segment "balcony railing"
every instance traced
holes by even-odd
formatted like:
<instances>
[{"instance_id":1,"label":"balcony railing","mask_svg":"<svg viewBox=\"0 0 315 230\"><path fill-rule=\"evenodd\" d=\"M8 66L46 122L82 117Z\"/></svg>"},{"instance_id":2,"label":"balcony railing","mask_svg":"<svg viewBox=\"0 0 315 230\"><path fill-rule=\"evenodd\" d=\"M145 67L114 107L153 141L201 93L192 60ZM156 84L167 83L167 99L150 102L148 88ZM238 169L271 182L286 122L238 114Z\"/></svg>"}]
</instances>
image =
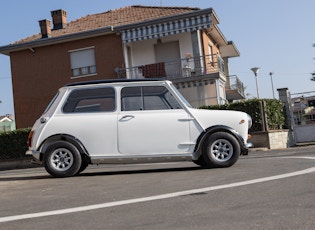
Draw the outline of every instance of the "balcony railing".
<instances>
[{"instance_id":1,"label":"balcony railing","mask_svg":"<svg viewBox=\"0 0 315 230\"><path fill-rule=\"evenodd\" d=\"M226 86L225 84L226 91L226 95L228 100L233 100L244 99L245 97L245 92L244 94L245 88L243 84L236 75L232 75L227 77Z\"/></svg>"},{"instance_id":2,"label":"balcony railing","mask_svg":"<svg viewBox=\"0 0 315 230\"><path fill-rule=\"evenodd\" d=\"M175 79L189 77L200 76L213 73L220 72L224 72L224 61L220 56L216 55L206 55L208 56L192 57L186 58L172 61L148 64L127 68L117 68L116 71L119 78L142 79L140 78L161 78L170 80Z\"/></svg>"}]
</instances>

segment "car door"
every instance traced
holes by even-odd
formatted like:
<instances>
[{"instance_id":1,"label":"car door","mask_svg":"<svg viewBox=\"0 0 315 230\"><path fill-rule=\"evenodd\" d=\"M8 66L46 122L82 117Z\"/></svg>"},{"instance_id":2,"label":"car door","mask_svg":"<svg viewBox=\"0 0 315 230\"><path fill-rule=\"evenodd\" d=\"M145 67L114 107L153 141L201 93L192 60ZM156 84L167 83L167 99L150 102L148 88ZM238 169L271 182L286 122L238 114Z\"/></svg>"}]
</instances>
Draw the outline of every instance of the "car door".
<instances>
[{"instance_id":1,"label":"car door","mask_svg":"<svg viewBox=\"0 0 315 230\"><path fill-rule=\"evenodd\" d=\"M118 148L120 153L125 154L139 155L154 154L178 154L191 152L192 146L190 142L189 126L190 118L186 111L182 108L165 86L135 86L122 88L121 93L121 111L118 117Z\"/></svg>"}]
</instances>

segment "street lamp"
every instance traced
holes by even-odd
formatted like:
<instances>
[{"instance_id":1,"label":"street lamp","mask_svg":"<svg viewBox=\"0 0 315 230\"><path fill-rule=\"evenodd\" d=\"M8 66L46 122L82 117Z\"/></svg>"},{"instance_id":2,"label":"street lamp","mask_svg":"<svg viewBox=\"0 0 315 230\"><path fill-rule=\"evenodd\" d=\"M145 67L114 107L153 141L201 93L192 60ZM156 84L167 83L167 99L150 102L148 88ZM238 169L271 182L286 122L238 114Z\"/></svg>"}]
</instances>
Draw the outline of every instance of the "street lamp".
<instances>
[{"instance_id":1,"label":"street lamp","mask_svg":"<svg viewBox=\"0 0 315 230\"><path fill-rule=\"evenodd\" d=\"M273 78L272 77L274 73L272 72L269 73L269 74L271 78L271 82L272 88L273 97L275 100L274 89L273 82Z\"/></svg>"},{"instance_id":2,"label":"street lamp","mask_svg":"<svg viewBox=\"0 0 315 230\"><path fill-rule=\"evenodd\" d=\"M260 97L259 96L258 81L258 77L259 67L255 67L251 68L251 69L255 75L256 82L257 96L258 100Z\"/></svg>"}]
</instances>

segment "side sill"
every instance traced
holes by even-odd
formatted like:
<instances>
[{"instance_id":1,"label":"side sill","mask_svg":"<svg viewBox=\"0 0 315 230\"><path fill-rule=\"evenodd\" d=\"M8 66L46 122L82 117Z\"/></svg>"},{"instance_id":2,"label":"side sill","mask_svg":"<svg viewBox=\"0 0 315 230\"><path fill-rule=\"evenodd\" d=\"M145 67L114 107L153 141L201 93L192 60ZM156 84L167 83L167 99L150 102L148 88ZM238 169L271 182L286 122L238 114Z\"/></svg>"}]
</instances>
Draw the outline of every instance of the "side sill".
<instances>
[{"instance_id":1,"label":"side sill","mask_svg":"<svg viewBox=\"0 0 315 230\"><path fill-rule=\"evenodd\" d=\"M149 163L154 163L169 162L188 161L192 161L192 154L181 154L177 155L156 155L158 156L150 155L146 155L142 156L140 155L126 156L127 155L122 156L118 156L98 157L91 157L91 163L94 164L128 164Z\"/></svg>"}]
</instances>

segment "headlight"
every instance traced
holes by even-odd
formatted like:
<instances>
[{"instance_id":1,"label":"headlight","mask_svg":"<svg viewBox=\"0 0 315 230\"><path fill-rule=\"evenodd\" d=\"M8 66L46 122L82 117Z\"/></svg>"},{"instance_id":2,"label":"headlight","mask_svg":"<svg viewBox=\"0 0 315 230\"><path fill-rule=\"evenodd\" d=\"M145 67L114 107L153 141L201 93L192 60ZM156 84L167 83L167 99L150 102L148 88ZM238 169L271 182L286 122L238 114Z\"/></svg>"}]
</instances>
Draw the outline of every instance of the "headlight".
<instances>
[{"instance_id":1,"label":"headlight","mask_svg":"<svg viewBox=\"0 0 315 230\"><path fill-rule=\"evenodd\" d=\"M247 114L248 118L248 128L249 130L252 126L252 120L251 116Z\"/></svg>"}]
</instances>

